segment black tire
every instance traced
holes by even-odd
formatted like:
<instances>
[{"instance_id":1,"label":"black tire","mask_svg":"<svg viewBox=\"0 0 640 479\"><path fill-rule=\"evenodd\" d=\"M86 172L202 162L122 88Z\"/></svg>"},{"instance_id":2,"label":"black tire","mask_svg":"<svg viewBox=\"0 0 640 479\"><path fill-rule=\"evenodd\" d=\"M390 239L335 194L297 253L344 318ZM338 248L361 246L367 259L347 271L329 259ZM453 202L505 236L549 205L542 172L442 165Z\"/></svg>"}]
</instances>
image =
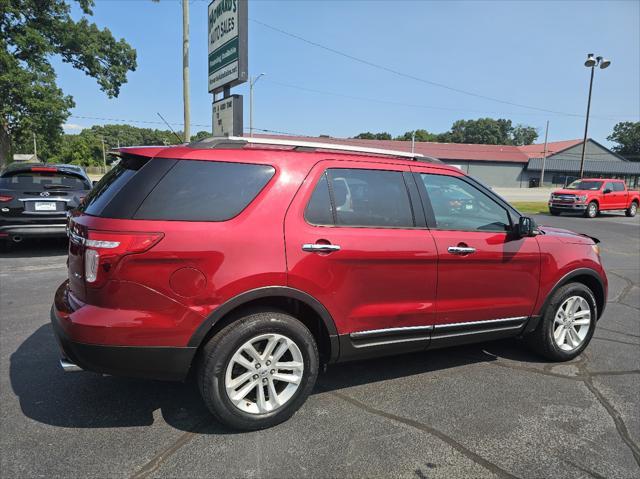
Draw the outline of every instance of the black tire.
<instances>
[{"instance_id":1,"label":"black tire","mask_svg":"<svg viewBox=\"0 0 640 479\"><path fill-rule=\"evenodd\" d=\"M217 420L234 429L243 430L257 430L274 426L290 418L303 404L314 387L317 377L319 365L319 358L317 346L313 336L303 323L287 314L273 310L248 314L227 326L210 339L201 352L197 377L201 394L206 405ZM260 335L274 333L282 335L293 341L302 355L304 366L301 380L297 389L286 403L273 411L260 414L247 412L234 405L226 391L225 384L225 376L228 365L236 351L249 340Z\"/></svg>"},{"instance_id":2,"label":"black tire","mask_svg":"<svg viewBox=\"0 0 640 479\"><path fill-rule=\"evenodd\" d=\"M552 297L541 318L538 326L535 331L530 334L525 338L528 345L536 352L547 359L560 362L570 360L578 356L588 345L594 333L597 320L597 305L593 293L588 287L581 283L570 283L561 287L553 293ZM572 296L582 296L588 303L591 315L591 322L587 333L581 344L575 349L571 351L567 351L560 348L556 343L553 336L553 330L555 317L558 310L563 303Z\"/></svg>"},{"instance_id":3,"label":"black tire","mask_svg":"<svg viewBox=\"0 0 640 479\"><path fill-rule=\"evenodd\" d=\"M638 206L638 202L637 201L633 201L629 207L629 208L626 209L625 214L628 217L633 217L636 215Z\"/></svg>"},{"instance_id":4,"label":"black tire","mask_svg":"<svg viewBox=\"0 0 640 479\"><path fill-rule=\"evenodd\" d=\"M595 218L599 213L599 208L597 202L593 201L588 204L586 209L584 213L584 216L588 218Z\"/></svg>"},{"instance_id":5,"label":"black tire","mask_svg":"<svg viewBox=\"0 0 640 479\"><path fill-rule=\"evenodd\" d=\"M558 216L562 213L558 210L553 208L549 208L549 211L551 215L556 216Z\"/></svg>"}]
</instances>

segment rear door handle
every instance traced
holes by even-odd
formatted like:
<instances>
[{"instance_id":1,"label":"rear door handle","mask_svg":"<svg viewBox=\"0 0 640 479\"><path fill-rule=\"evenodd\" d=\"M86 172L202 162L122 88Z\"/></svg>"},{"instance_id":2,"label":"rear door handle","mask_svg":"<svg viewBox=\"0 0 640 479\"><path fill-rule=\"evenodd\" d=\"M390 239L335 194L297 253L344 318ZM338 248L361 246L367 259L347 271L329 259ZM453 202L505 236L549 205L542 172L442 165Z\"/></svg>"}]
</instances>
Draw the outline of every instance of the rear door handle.
<instances>
[{"instance_id":1,"label":"rear door handle","mask_svg":"<svg viewBox=\"0 0 640 479\"><path fill-rule=\"evenodd\" d=\"M302 244L302 251L313 252L331 252L340 250L340 246L331 244L314 244Z\"/></svg>"},{"instance_id":2,"label":"rear door handle","mask_svg":"<svg viewBox=\"0 0 640 479\"><path fill-rule=\"evenodd\" d=\"M451 254L458 255L464 255L471 254L476 252L476 249L472 247L450 246L447 251Z\"/></svg>"}]
</instances>

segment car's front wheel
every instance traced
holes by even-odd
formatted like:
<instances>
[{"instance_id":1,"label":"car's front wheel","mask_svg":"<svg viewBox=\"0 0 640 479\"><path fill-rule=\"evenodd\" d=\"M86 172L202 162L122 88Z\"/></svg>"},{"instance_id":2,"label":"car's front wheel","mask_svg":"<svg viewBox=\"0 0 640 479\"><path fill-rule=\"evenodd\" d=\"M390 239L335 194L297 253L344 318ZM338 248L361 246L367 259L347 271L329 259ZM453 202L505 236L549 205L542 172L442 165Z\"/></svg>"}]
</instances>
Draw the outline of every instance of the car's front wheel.
<instances>
[{"instance_id":1,"label":"car's front wheel","mask_svg":"<svg viewBox=\"0 0 640 479\"><path fill-rule=\"evenodd\" d=\"M202 352L198 380L201 393L206 405L219 421L235 429L252 430L270 427L285 421L303 404L313 388L317 377L319 360L317 347L313 335L300 321L287 314L273 311L250 314L224 328L207 343Z\"/></svg>"},{"instance_id":2,"label":"car's front wheel","mask_svg":"<svg viewBox=\"0 0 640 479\"><path fill-rule=\"evenodd\" d=\"M555 216L559 216L561 212L558 210L553 208L549 208L549 211L551 215Z\"/></svg>"},{"instance_id":3,"label":"car's front wheel","mask_svg":"<svg viewBox=\"0 0 640 479\"><path fill-rule=\"evenodd\" d=\"M599 209L598 206L597 202L593 201L588 204L588 205L585 211L584 216L590 218L595 218L598 214Z\"/></svg>"},{"instance_id":4,"label":"car's front wheel","mask_svg":"<svg viewBox=\"0 0 640 479\"><path fill-rule=\"evenodd\" d=\"M586 348L594 333L597 317L597 305L592 291L582 283L570 283L561 287L553 294L536 330L526 338L530 346L537 352L548 359L555 361L566 361L575 358Z\"/></svg>"}]
</instances>

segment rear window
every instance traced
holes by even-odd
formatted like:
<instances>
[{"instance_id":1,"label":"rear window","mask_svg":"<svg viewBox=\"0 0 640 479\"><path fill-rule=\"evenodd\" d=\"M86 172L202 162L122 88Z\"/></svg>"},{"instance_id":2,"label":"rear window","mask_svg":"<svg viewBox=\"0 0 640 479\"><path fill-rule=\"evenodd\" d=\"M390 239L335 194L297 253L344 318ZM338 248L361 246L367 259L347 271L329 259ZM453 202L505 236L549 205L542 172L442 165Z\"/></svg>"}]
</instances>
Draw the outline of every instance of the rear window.
<instances>
[{"instance_id":1,"label":"rear window","mask_svg":"<svg viewBox=\"0 0 640 479\"><path fill-rule=\"evenodd\" d=\"M234 217L248 206L275 174L273 166L224 162L155 158L125 157L99 182L88 197L83 207L87 214L105 217L127 219L201 221L225 221Z\"/></svg>"},{"instance_id":2,"label":"rear window","mask_svg":"<svg viewBox=\"0 0 640 479\"><path fill-rule=\"evenodd\" d=\"M60 189L69 190L89 190L91 186L88 181L76 175L59 172L43 173L45 172L31 172L25 171L23 172L10 173L0 178L0 188L11 190L34 191L39 191Z\"/></svg>"}]
</instances>

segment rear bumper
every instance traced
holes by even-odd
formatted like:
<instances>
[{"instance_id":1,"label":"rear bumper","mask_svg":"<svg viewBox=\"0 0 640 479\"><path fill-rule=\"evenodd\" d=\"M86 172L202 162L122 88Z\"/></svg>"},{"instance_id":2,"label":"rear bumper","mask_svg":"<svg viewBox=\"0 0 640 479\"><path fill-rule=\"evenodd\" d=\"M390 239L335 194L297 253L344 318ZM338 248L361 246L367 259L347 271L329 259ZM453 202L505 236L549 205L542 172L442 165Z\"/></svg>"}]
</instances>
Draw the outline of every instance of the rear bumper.
<instances>
[{"instance_id":1,"label":"rear bumper","mask_svg":"<svg viewBox=\"0 0 640 479\"><path fill-rule=\"evenodd\" d=\"M66 223L61 223L59 224L49 224L45 225L31 224L33 225L25 224L16 224L0 225L0 234L3 233L11 237L66 237Z\"/></svg>"},{"instance_id":2,"label":"rear bumper","mask_svg":"<svg viewBox=\"0 0 640 479\"><path fill-rule=\"evenodd\" d=\"M139 346L130 346L90 344L73 340L67 332L73 329L69 316L69 305L65 298L64 292L61 287L57 292L54 304L51 309L50 318L55 335L61 350L62 359L65 359L84 370L113 375L165 380L181 381L187 377L197 348L193 347Z\"/></svg>"}]
</instances>

